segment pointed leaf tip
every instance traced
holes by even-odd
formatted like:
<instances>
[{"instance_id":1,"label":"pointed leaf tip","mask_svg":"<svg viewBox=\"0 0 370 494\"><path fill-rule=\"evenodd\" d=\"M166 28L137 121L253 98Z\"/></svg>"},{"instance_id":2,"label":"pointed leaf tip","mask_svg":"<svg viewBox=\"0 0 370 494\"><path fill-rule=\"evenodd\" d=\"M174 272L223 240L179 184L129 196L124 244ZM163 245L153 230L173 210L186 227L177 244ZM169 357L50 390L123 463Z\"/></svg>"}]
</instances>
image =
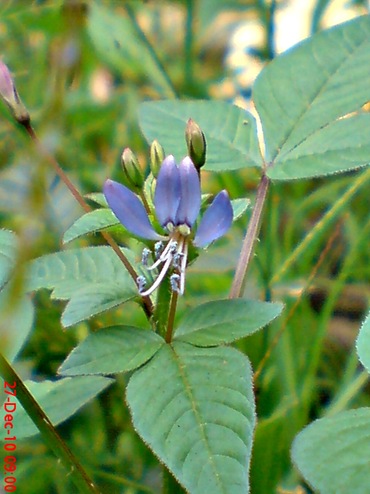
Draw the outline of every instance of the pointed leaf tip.
<instances>
[{"instance_id":1,"label":"pointed leaf tip","mask_svg":"<svg viewBox=\"0 0 370 494\"><path fill-rule=\"evenodd\" d=\"M143 205L137 196L130 190L128 188L117 182L107 179L104 185L103 192L110 208L125 228L136 236L152 240L158 240L163 239L161 235L157 234L150 223L148 216Z\"/></svg>"},{"instance_id":2,"label":"pointed leaf tip","mask_svg":"<svg viewBox=\"0 0 370 494\"><path fill-rule=\"evenodd\" d=\"M226 190L223 190L217 195L212 203L206 211L200 223L193 242L196 247L203 247L224 235L229 229L232 223L233 217L233 211L229 196Z\"/></svg>"}]
</instances>

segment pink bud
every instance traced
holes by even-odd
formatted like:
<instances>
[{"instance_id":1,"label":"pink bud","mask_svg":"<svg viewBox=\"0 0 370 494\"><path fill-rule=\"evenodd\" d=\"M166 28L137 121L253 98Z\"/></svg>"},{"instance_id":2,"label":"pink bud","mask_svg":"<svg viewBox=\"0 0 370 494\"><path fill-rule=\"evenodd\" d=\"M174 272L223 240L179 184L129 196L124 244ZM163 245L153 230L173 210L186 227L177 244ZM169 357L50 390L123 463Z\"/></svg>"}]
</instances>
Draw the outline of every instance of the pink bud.
<instances>
[{"instance_id":1,"label":"pink bud","mask_svg":"<svg viewBox=\"0 0 370 494\"><path fill-rule=\"evenodd\" d=\"M13 80L11 76L10 72L7 66L0 59L0 96L10 108L16 120L23 125L25 125L30 122L30 117L27 110L24 106L20 99Z\"/></svg>"},{"instance_id":2,"label":"pink bud","mask_svg":"<svg viewBox=\"0 0 370 494\"><path fill-rule=\"evenodd\" d=\"M10 74L8 67L0 60L0 95L5 101L8 105L13 106L14 103L17 104L19 100L18 99L13 80Z\"/></svg>"}]
</instances>

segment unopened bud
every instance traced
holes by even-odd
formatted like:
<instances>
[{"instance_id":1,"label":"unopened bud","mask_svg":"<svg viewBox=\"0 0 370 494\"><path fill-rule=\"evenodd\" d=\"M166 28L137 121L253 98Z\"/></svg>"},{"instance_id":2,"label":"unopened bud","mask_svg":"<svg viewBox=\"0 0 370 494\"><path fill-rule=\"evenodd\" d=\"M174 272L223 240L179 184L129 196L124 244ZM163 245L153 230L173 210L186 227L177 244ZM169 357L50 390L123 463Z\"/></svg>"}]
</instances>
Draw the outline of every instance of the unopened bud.
<instances>
[{"instance_id":1,"label":"unopened bud","mask_svg":"<svg viewBox=\"0 0 370 494\"><path fill-rule=\"evenodd\" d=\"M143 189L144 181L144 176L137 158L133 152L129 148L125 148L122 154L121 159L122 168L124 173L124 181L127 186L131 189L137 192Z\"/></svg>"},{"instance_id":2,"label":"unopened bud","mask_svg":"<svg viewBox=\"0 0 370 494\"><path fill-rule=\"evenodd\" d=\"M19 123L24 124L29 123L30 119L29 115L26 109L20 99L12 78L9 71L8 67L0 60L0 96L5 102L11 110L15 118Z\"/></svg>"},{"instance_id":3,"label":"unopened bud","mask_svg":"<svg viewBox=\"0 0 370 494\"><path fill-rule=\"evenodd\" d=\"M165 157L164 149L163 148L159 143L157 140L154 140L151 145L150 150L150 168L152 173L155 178L157 178L161 165Z\"/></svg>"},{"instance_id":4,"label":"unopened bud","mask_svg":"<svg viewBox=\"0 0 370 494\"><path fill-rule=\"evenodd\" d=\"M188 150L188 154L195 166L198 170L204 165L206 158L206 142L204 134L198 124L191 119L189 119L185 130L185 136Z\"/></svg>"}]
</instances>

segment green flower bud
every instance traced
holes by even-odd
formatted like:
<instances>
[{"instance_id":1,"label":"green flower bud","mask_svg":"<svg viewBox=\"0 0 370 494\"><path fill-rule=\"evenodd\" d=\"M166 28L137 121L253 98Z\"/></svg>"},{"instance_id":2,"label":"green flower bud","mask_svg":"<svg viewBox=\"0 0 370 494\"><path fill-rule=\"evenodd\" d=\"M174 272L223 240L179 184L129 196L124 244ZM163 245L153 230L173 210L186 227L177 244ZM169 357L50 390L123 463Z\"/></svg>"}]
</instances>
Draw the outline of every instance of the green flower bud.
<instances>
[{"instance_id":1,"label":"green flower bud","mask_svg":"<svg viewBox=\"0 0 370 494\"><path fill-rule=\"evenodd\" d=\"M157 140L154 140L151 145L150 150L150 168L152 173L155 178L157 178L161 165L165 157L164 149L163 148L159 143Z\"/></svg>"},{"instance_id":2,"label":"green flower bud","mask_svg":"<svg viewBox=\"0 0 370 494\"><path fill-rule=\"evenodd\" d=\"M144 181L145 181L144 176L137 158L130 148L125 148L122 154L121 159L122 168L124 173L124 183L131 189L137 192L143 189Z\"/></svg>"},{"instance_id":3,"label":"green flower bud","mask_svg":"<svg viewBox=\"0 0 370 494\"><path fill-rule=\"evenodd\" d=\"M28 112L24 106L20 99L12 78L9 71L8 67L0 60L0 96L5 102L8 106L12 112L16 120L20 123L24 125L30 123L30 117Z\"/></svg>"},{"instance_id":4,"label":"green flower bud","mask_svg":"<svg viewBox=\"0 0 370 494\"><path fill-rule=\"evenodd\" d=\"M195 166L198 170L204 165L206 158L206 142L204 134L198 124L191 119L189 119L185 130L185 136L188 150L188 154Z\"/></svg>"}]
</instances>

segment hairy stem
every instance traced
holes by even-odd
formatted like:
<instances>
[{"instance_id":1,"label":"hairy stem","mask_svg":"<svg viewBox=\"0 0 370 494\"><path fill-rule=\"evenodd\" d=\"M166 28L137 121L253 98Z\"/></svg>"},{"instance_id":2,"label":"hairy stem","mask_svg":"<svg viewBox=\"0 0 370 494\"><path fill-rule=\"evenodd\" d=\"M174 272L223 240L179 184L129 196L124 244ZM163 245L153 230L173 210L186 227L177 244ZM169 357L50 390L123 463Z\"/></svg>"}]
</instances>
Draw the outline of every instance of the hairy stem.
<instances>
[{"instance_id":1,"label":"hairy stem","mask_svg":"<svg viewBox=\"0 0 370 494\"><path fill-rule=\"evenodd\" d=\"M269 185L269 180L266 174L263 174L257 190L256 199L253 211L243 243L241 252L236 269L230 293L228 298L237 298L242 296L245 287L246 275L252 255L253 255L254 245L259 233L261 223L262 213Z\"/></svg>"},{"instance_id":2,"label":"hairy stem","mask_svg":"<svg viewBox=\"0 0 370 494\"><path fill-rule=\"evenodd\" d=\"M172 292L172 296L171 299L169 312L167 326L167 331L165 336L165 340L167 343L171 343L173 334L174 325L174 321L176 313L176 310L178 298L178 293L176 292Z\"/></svg>"},{"instance_id":3,"label":"hairy stem","mask_svg":"<svg viewBox=\"0 0 370 494\"><path fill-rule=\"evenodd\" d=\"M53 452L61 461L66 469L71 480L75 485L80 493L87 494L99 494L99 491L76 458L63 440L59 435L47 416L32 395L28 390L21 379L10 364L0 352L0 374L6 382L12 385L15 383L16 396L28 415L37 427L48 445Z\"/></svg>"},{"instance_id":4,"label":"hairy stem","mask_svg":"<svg viewBox=\"0 0 370 494\"><path fill-rule=\"evenodd\" d=\"M192 50L193 50L193 32L194 10L194 0L187 0L186 5L187 6L186 13L185 29L184 46L184 69L186 84L189 88L192 85L193 81Z\"/></svg>"}]
</instances>

